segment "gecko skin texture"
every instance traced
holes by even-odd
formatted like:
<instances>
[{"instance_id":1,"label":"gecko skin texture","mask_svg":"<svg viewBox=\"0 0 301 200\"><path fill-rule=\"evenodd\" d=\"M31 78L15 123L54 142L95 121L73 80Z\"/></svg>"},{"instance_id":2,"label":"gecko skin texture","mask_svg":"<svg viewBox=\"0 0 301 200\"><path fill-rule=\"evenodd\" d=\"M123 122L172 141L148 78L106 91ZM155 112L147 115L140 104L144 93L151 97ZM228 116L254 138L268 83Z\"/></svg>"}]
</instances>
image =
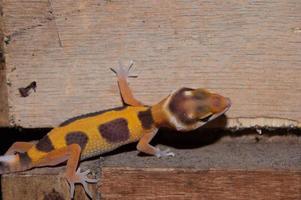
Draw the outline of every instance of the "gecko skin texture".
<instances>
[{"instance_id":1,"label":"gecko skin texture","mask_svg":"<svg viewBox=\"0 0 301 200\"><path fill-rule=\"evenodd\" d=\"M144 153L160 157L174 156L174 154L168 150L161 150L149 144L159 128L164 127L181 131L189 131L194 130L223 114L230 108L231 104L230 99L211 92L205 89L180 88L169 95L158 103L151 106L146 105L135 99L127 81L130 68L134 64L131 62L130 67L126 68L121 66L111 70L116 73L118 84L124 106L79 116L70 119L62 123L57 127L53 129L36 144L28 142L15 142L9 149L4 156L0 156L0 174L8 173L27 170L35 167L50 166L54 166L67 161L65 177L70 186L70 198L74 197L74 184L78 183L82 184L88 196L93 197L87 187L87 183L95 183L99 180L88 178L89 170L81 173L78 163L82 160L96 156L113 150L123 145L134 142L138 142L137 149Z\"/></svg>"}]
</instances>

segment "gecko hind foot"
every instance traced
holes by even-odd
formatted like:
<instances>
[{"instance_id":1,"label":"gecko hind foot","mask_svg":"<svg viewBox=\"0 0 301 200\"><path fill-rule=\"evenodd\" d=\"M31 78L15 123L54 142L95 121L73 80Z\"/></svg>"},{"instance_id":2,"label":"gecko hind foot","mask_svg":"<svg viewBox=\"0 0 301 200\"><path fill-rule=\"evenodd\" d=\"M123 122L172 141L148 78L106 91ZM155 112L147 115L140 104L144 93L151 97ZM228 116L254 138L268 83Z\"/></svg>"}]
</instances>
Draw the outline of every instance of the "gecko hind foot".
<instances>
[{"instance_id":1,"label":"gecko hind foot","mask_svg":"<svg viewBox=\"0 0 301 200\"><path fill-rule=\"evenodd\" d=\"M128 66L126 70L125 68L121 62L119 60L119 66L114 68L110 68L116 75L118 77L122 77L126 79L129 77L134 78L138 77L136 76L138 75L129 75L129 73L134 63L131 59L129 66Z\"/></svg>"},{"instance_id":2,"label":"gecko hind foot","mask_svg":"<svg viewBox=\"0 0 301 200\"><path fill-rule=\"evenodd\" d=\"M88 189L88 184L86 183L97 183L98 181L98 179L92 179L87 177L87 176L90 172L90 170L87 170L83 172L80 172L80 168L78 168L73 178L68 178L67 176L67 182L69 183L70 187L70 195L71 199L72 199L74 195L75 185L77 183L79 183L83 185L84 189L88 196L92 199L92 194Z\"/></svg>"},{"instance_id":3,"label":"gecko hind foot","mask_svg":"<svg viewBox=\"0 0 301 200\"><path fill-rule=\"evenodd\" d=\"M174 153L169 150L171 149L162 150L161 151L158 147L155 155L157 158L166 157L173 157L176 155Z\"/></svg>"}]
</instances>

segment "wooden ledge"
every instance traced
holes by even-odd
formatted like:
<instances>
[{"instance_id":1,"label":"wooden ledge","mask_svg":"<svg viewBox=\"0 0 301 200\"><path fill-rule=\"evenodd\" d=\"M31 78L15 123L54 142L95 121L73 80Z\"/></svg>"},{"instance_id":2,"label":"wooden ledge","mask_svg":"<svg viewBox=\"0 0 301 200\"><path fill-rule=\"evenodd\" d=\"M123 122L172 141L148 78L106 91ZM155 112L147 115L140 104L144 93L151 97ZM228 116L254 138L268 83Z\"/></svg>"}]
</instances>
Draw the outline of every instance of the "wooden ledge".
<instances>
[{"instance_id":1,"label":"wooden ledge","mask_svg":"<svg viewBox=\"0 0 301 200\"><path fill-rule=\"evenodd\" d=\"M130 151L114 153L103 158L80 163L83 170L90 168L96 177L100 177L101 182L97 185L90 185L90 189L94 195L95 199L142 199L194 199L224 199L228 200L239 199L301 199L301 144L299 139L287 136L279 136L277 140L265 141L246 140L241 138L234 138L230 141L224 140L210 145L192 149L172 149L177 155L173 158L164 158L160 159L148 156L141 156L130 146ZM17 199L69 199L69 189L62 176L65 166L60 167L35 169L27 172L2 176L2 191L4 200ZM75 199L87 199L81 186L77 186ZM167 146L159 146L163 149Z\"/></svg>"},{"instance_id":2,"label":"wooden ledge","mask_svg":"<svg viewBox=\"0 0 301 200\"><path fill-rule=\"evenodd\" d=\"M24 172L12 174L2 175L2 194L3 200L8 200L12 199L17 200L25 199L48 200L54 200L52 199L61 200L70 199L69 190L68 184L64 178L65 166L58 167L51 167L39 168ZM82 170L90 169L92 172L92 176L99 177L99 173L100 169L99 159L94 160L82 162L80 166ZM76 185L75 190L75 200L89 200L81 186ZM89 188L93 195L93 199L98 199L97 195L97 184L89 184Z\"/></svg>"}]
</instances>

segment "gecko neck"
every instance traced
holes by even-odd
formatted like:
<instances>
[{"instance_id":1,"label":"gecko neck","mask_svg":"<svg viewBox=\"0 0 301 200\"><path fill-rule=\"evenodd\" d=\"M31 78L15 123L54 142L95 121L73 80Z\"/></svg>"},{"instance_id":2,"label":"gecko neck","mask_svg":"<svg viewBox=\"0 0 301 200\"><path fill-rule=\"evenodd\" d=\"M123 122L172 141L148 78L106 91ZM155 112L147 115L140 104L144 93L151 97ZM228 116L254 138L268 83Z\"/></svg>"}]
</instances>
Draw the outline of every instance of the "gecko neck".
<instances>
[{"instance_id":1,"label":"gecko neck","mask_svg":"<svg viewBox=\"0 0 301 200\"><path fill-rule=\"evenodd\" d=\"M168 127L170 128L171 126L169 122L169 119L167 114L165 110L166 108L164 106L166 99L163 99L163 100L156 104L152 106L151 107L151 112L153 119L155 127L159 128L164 127Z\"/></svg>"}]
</instances>

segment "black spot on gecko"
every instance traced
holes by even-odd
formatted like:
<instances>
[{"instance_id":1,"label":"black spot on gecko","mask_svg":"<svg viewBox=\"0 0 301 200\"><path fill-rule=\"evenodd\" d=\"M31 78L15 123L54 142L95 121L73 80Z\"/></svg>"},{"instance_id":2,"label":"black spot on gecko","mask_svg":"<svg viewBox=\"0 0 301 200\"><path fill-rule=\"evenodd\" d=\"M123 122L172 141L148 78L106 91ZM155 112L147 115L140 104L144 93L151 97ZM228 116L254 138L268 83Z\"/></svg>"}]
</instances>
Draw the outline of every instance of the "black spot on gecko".
<instances>
[{"instance_id":1,"label":"black spot on gecko","mask_svg":"<svg viewBox=\"0 0 301 200\"><path fill-rule=\"evenodd\" d=\"M98 128L101 135L101 136L109 142L114 142L112 143L118 142L122 142L127 140L128 138L129 140L130 133L127 120L122 118L117 118L119 119L116 119L100 125L99 128Z\"/></svg>"},{"instance_id":2,"label":"black spot on gecko","mask_svg":"<svg viewBox=\"0 0 301 200\"><path fill-rule=\"evenodd\" d=\"M77 131L79 132L71 132L66 135L65 138L67 145L74 144L78 144L81 148L82 151L85 147L88 141L88 139L87 135L83 132Z\"/></svg>"},{"instance_id":3,"label":"black spot on gecko","mask_svg":"<svg viewBox=\"0 0 301 200\"><path fill-rule=\"evenodd\" d=\"M126 108L126 106L121 106L123 107L118 107L104 110L90 113L85 114L71 118L65 121L58 126L60 127L65 126L75 121L85 118L92 117L103 114L103 113L111 111L118 111L122 110Z\"/></svg>"},{"instance_id":4,"label":"black spot on gecko","mask_svg":"<svg viewBox=\"0 0 301 200\"><path fill-rule=\"evenodd\" d=\"M36 149L43 152L49 152L53 150L54 150L54 148L51 141L48 136L49 135L44 136L36 145Z\"/></svg>"},{"instance_id":5,"label":"black spot on gecko","mask_svg":"<svg viewBox=\"0 0 301 200\"><path fill-rule=\"evenodd\" d=\"M22 167L28 167L31 163L32 161L30 157L28 156L27 152L23 153L19 153L20 163Z\"/></svg>"},{"instance_id":6,"label":"black spot on gecko","mask_svg":"<svg viewBox=\"0 0 301 200\"><path fill-rule=\"evenodd\" d=\"M146 129L150 129L152 126L154 122L153 117L151 111L151 109L147 109L146 111L141 111L138 113L138 117L141 122L143 128Z\"/></svg>"}]
</instances>

